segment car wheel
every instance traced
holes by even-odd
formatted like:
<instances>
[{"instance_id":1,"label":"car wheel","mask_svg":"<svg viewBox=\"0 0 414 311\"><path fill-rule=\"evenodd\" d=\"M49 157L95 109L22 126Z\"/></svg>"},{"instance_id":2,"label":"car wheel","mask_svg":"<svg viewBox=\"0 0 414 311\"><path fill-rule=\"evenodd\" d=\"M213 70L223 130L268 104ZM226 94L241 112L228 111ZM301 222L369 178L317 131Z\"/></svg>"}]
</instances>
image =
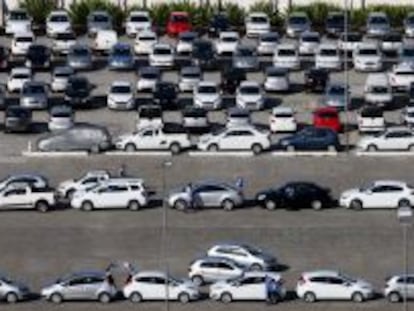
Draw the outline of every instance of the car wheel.
<instances>
[{"instance_id":1,"label":"car wheel","mask_svg":"<svg viewBox=\"0 0 414 311\"><path fill-rule=\"evenodd\" d=\"M277 207L277 202L273 200L269 199L265 201L264 205L267 210L273 210L277 209L278 205Z\"/></svg>"},{"instance_id":2,"label":"car wheel","mask_svg":"<svg viewBox=\"0 0 414 311\"><path fill-rule=\"evenodd\" d=\"M323 206L322 202L319 200L313 200L311 203L311 205L312 209L317 210L321 210Z\"/></svg>"},{"instance_id":3,"label":"car wheel","mask_svg":"<svg viewBox=\"0 0 414 311\"><path fill-rule=\"evenodd\" d=\"M233 210L235 206L235 204L232 200L228 199L226 199L222 201L221 205L224 210L229 211Z\"/></svg>"},{"instance_id":4,"label":"car wheel","mask_svg":"<svg viewBox=\"0 0 414 311\"><path fill-rule=\"evenodd\" d=\"M181 303L185 304L189 302L190 301L190 297L188 293L180 293L178 297L178 299Z\"/></svg>"},{"instance_id":5,"label":"car wheel","mask_svg":"<svg viewBox=\"0 0 414 311\"><path fill-rule=\"evenodd\" d=\"M138 211L140 209L140 205L138 201L134 200L133 200L129 202L128 205L128 209L132 211Z\"/></svg>"},{"instance_id":6,"label":"car wheel","mask_svg":"<svg viewBox=\"0 0 414 311\"><path fill-rule=\"evenodd\" d=\"M219 148L217 144L211 144L213 145L209 145L207 149L208 151L212 152L216 152L220 149Z\"/></svg>"},{"instance_id":7,"label":"car wheel","mask_svg":"<svg viewBox=\"0 0 414 311\"><path fill-rule=\"evenodd\" d=\"M354 200L352 200L350 204L350 208L356 210L361 210L363 207L363 205L361 201L356 199Z\"/></svg>"},{"instance_id":8,"label":"car wheel","mask_svg":"<svg viewBox=\"0 0 414 311\"><path fill-rule=\"evenodd\" d=\"M170 149L171 153L175 155L179 154L181 150L181 148L179 144L177 143L173 143L172 145L171 143Z\"/></svg>"},{"instance_id":9,"label":"car wheel","mask_svg":"<svg viewBox=\"0 0 414 311\"><path fill-rule=\"evenodd\" d=\"M128 152L135 152L137 149L135 145L136 144L130 143L128 143L125 147L125 151Z\"/></svg>"},{"instance_id":10,"label":"car wheel","mask_svg":"<svg viewBox=\"0 0 414 311\"><path fill-rule=\"evenodd\" d=\"M264 270L262 266L260 264L254 263L256 264L253 264L250 268L251 271L262 271Z\"/></svg>"},{"instance_id":11,"label":"car wheel","mask_svg":"<svg viewBox=\"0 0 414 311\"><path fill-rule=\"evenodd\" d=\"M232 297L230 293L226 292L222 294L220 298L221 302L228 304L228 303L232 302Z\"/></svg>"},{"instance_id":12,"label":"car wheel","mask_svg":"<svg viewBox=\"0 0 414 311\"><path fill-rule=\"evenodd\" d=\"M316 301L316 297L314 293L312 292L306 292L303 297L303 298L305 302L312 303Z\"/></svg>"},{"instance_id":13,"label":"car wheel","mask_svg":"<svg viewBox=\"0 0 414 311\"><path fill-rule=\"evenodd\" d=\"M401 295L397 292L391 292L387 297L390 302L393 303L397 303L401 301Z\"/></svg>"},{"instance_id":14,"label":"car wheel","mask_svg":"<svg viewBox=\"0 0 414 311\"><path fill-rule=\"evenodd\" d=\"M204 280L202 276L198 275L193 275L195 276L191 277L191 280L195 285L200 286L204 284Z\"/></svg>"},{"instance_id":15,"label":"car wheel","mask_svg":"<svg viewBox=\"0 0 414 311\"><path fill-rule=\"evenodd\" d=\"M398 207L411 207L410 201L406 199L401 199L398 203Z\"/></svg>"},{"instance_id":16,"label":"car wheel","mask_svg":"<svg viewBox=\"0 0 414 311\"><path fill-rule=\"evenodd\" d=\"M87 211L92 211L94 207L92 203L93 202L87 201L86 201L82 203L81 206L82 210Z\"/></svg>"},{"instance_id":17,"label":"car wheel","mask_svg":"<svg viewBox=\"0 0 414 311\"><path fill-rule=\"evenodd\" d=\"M367 147L367 151L374 152L378 150L378 147L376 145L372 144Z\"/></svg>"},{"instance_id":18,"label":"car wheel","mask_svg":"<svg viewBox=\"0 0 414 311\"><path fill-rule=\"evenodd\" d=\"M66 198L70 201L72 200L75 192L75 189L72 189L68 190L66 194Z\"/></svg>"},{"instance_id":19,"label":"car wheel","mask_svg":"<svg viewBox=\"0 0 414 311\"><path fill-rule=\"evenodd\" d=\"M176 210L183 211L187 209L188 207L188 203L184 200L180 199L178 200L174 203L174 207Z\"/></svg>"},{"instance_id":20,"label":"car wheel","mask_svg":"<svg viewBox=\"0 0 414 311\"><path fill-rule=\"evenodd\" d=\"M38 201L35 205L35 209L41 212L47 212L49 208L49 206L47 202L45 201Z\"/></svg>"},{"instance_id":21,"label":"car wheel","mask_svg":"<svg viewBox=\"0 0 414 311\"><path fill-rule=\"evenodd\" d=\"M7 294L6 294L5 298L6 302L12 304L17 302L18 301L18 297L16 293L9 293Z\"/></svg>"},{"instance_id":22,"label":"car wheel","mask_svg":"<svg viewBox=\"0 0 414 311\"><path fill-rule=\"evenodd\" d=\"M294 152L295 151L295 147L292 145L288 145L286 148L287 151L290 152Z\"/></svg>"},{"instance_id":23,"label":"car wheel","mask_svg":"<svg viewBox=\"0 0 414 311\"><path fill-rule=\"evenodd\" d=\"M110 302L111 300L111 298L109 294L105 292L106 293L103 293L99 294L98 298L99 302L106 304Z\"/></svg>"},{"instance_id":24,"label":"car wheel","mask_svg":"<svg viewBox=\"0 0 414 311\"><path fill-rule=\"evenodd\" d=\"M142 302L143 298L142 300L142 296L141 294L137 292L134 292L130 294L129 299L131 302L136 303Z\"/></svg>"},{"instance_id":25,"label":"car wheel","mask_svg":"<svg viewBox=\"0 0 414 311\"><path fill-rule=\"evenodd\" d=\"M55 293L50 296L50 301L56 304L60 304L63 300L63 299L62 295L58 293Z\"/></svg>"},{"instance_id":26,"label":"car wheel","mask_svg":"<svg viewBox=\"0 0 414 311\"><path fill-rule=\"evenodd\" d=\"M252 146L252 150L255 155L257 155L261 153L263 149L261 145L259 144L255 144Z\"/></svg>"},{"instance_id":27,"label":"car wheel","mask_svg":"<svg viewBox=\"0 0 414 311\"><path fill-rule=\"evenodd\" d=\"M353 301L359 303L363 302L364 301L364 297L360 292L357 292L353 293L351 298L352 300Z\"/></svg>"}]
</instances>

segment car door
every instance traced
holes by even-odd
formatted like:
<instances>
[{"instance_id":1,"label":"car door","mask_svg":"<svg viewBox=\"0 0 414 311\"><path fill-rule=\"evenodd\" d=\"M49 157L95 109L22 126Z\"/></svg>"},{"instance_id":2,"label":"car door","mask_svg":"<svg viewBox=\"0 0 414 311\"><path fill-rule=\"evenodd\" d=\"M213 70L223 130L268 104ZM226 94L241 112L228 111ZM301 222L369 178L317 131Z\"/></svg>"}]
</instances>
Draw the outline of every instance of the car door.
<instances>
[{"instance_id":1,"label":"car door","mask_svg":"<svg viewBox=\"0 0 414 311\"><path fill-rule=\"evenodd\" d=\"M398 206L398 202L400 198L400 196L403 191L403 189L397 186L389 185L378 185L371 188L369 192L368 190L365 195L365 199L363 203L364 207L373 208L394 208Z\"/></svg>"},{"instance_id":2,"label":"car door","mask_svg":"<svg viewBox=\"0 0 414 311\"><path fill-rule=\"evenodd\" d=\"M153 291L151 294L154 300L165 300L167 295L166 280L164 277L153 277ZM172 295L169 293L169 297L170 296ZM171 291L168 290L168 292L170 292Z\"/></svg>"},{"instance_id":3,"label":"car door","mask_svg":"<svg viewBox=\"0 0 414 311\"><path fill-rule=\"evenodd\" d=\"M234 289L233 296L234 299L245 300L260 300L265 299L266 293L264 278L260 277L245 277L238 283L236 285Z\"/></svg>"},{"instance_id":4,"label":"car door","mask_svg":"<svg viewBox=\"0 0 414 311\"><path fill-rule=\"evenodd\" d=\"M97 294L100 289L101 288L104 281L103 279L97 276L88 276L90 277L85 277L84 281L83 290L83 294L85 297L85 299L95 299L97 298Z\"/></svg>"},{"instance_id":5,"label":"car door","mask_svg":"<svg viewBox=\"0 0 414 311\"><path fill-rule=\"evenodd\" d=\"M329 289L327 294L329 295L328 299L339 300L350 299L352 294L351 289L350 283L346 282L343 278L339 277L330 277L328 278L329 282Z\"/></svg>"},{"instance_id":6,"label":"car door","mask_svg":"<svg viewBox=\"0 0 414 311\"><path fill-rule=\"evenodd\" d=\"M412 138L414 136L410 133L412 132L404 131L395 131L388 133L385 135L384 148L382 149L397 150L407 150L412 143L414 142Z\"/></svg>"},{"instance_id":7,"label":"car door","mask_svg":"<svg viewBox=\"0 0 414 311\"><path fill-rule=\"evenodd\" d=\"M218 269L218 263L216 262L204 262L200 264L200 273L205 281L209 282L210 281L216 281L218 277L219 272Z\"/></svg>"},{"instance_id":8,"label":"car door","mask_svg":"<svg viewBox=\"0 0 414 311\"><path fill-rule=\"evenodd\" d=\"M62 294L65 299L86 299L85 290L85 277L74 277L63 284Z\"/></svg>"},{"instance_id":9,"label":"car door","mask_svg":"<svg viewBox=\"0 0 414 311\"><path fill-rule=\"evenodd\" d=\"M222 135L219 141L219 148L224 150L228 150L241 149L240 147L239 149L240 137L240 131L236 130L229 130Z\"/></svg>"},{"instance_id":10,"label":"car door","mask_svg":"<svg viewBox=\"0 0 414 311\"><path fill-rule=\"evenodd\" d=\"M206 207L215 207L220 206L221 202L220 201L225 189L222 187L214 185L206 185L200 187L194 191L194 203L199 206Z\"/></svg>"},{"instance_id":11,"label":"car door","mask_svg":"<svg viewBox=\"0 0 414 311\"><path fill-rule=\"evenodd\" d=\"M226 280L232 278L239 276L238 275L237 271L229 264L225 262L219 262L217 265L216 276L215 280Z\"/></svg>"},{"instance_id":12,"label":"car door","mask_svg":"<svg viewBox=\"0 0 414 311\"><path fill-rule=\"evenodd\" d=\"M126 185L112 184L104 186L97 190L95 197L96 198L95 203L95 208L125 208L128 204L127 200L128 188Z\"/></svg>"},{"instance_id":13,"label":"car door","mask_svg":"<svg viewBox=\"0 0 414 311\"><path fill-rule=\"evenodd\" d=\"M155 149L157 148L157 143L155 137L155 131L152 129L149 129L145 130L135 137L134 136L135 143L138 149L142 149L146 150Z\"/></svg>"},{"instance_id":14,"label":"car door","mask_svg":"<svg viewBox=\"0 0 414 311\"><path fill-rule=\"evenodd\" d=\"M7 208L11 209L20 208L24 208L31 207L30 201L28 201L27 194L27 189L25 188L14 188L16 189L12 189L5 191L0 203L2 208Z\"/></svg>"},{"instance_id":15,"label":"car door","mask_svg":"<svg viewBox=\"0 0 414 311\"><path fill-rule=\"evenodd\" d=\"M311 277L310 282L307 286L307 291L313 292L316 295L317 299L323 300L327 299L331 299L330 298L333 294L331 291L329 279L328 277L320 276L316 277Z\"/></svg>"}]
</instances>

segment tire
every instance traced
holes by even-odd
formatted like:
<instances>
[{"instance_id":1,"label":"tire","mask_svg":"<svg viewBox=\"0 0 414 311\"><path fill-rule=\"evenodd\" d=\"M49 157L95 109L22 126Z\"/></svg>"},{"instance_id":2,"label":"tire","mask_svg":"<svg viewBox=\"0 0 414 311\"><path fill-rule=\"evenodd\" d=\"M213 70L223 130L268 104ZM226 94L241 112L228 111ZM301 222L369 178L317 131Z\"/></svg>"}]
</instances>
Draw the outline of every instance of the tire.
<instances>
[{"instance_id":1,"label":"tire","mask_svg":"<svg viewBox=\"0 0 414 311\"><path fill-rule=\"evenodd\" d=\"M140 209L140 205L138 201L136 200L131 200L128 204L128 206L127 206L129 210L134 211L138 211Z\"/></svg>"},{"instance_id":2,"label":"tire","mask_svg":"<svg viewBox=\"0 0 414 311\"><path fill-rule=\"evenodd\" d=\"M250 268L251 271L262 271L264 270L262 266L260 264L254 263L256 264L253 264Z\"/></svg>"},{"instance_id":3,"label":"tire","mask_svg":"<svg viewBox=\"0 0 414 311\"><path fill-rule=\"evenodd\" d=\"M180 199L178 200L174 203L174 207L176 210L183 211L188 209L189 205L185 200Z\"/></svg>"},{"instance_id":4,"label":"tire","mask_svg":"<svg viewBox=\"0 0 414 311\"><path fill-rule=\"evenodd\" d=\"M61 294L57 293L53 293L50 297L50 301L56 304L59 304L63 302L63 298Z\"/></svg>"},{"instance_id":5,"label":"tire","mask_svg":"<svg viewBox=\"0 0 414 311\"><path fill-rule=\"evenodd\" d=\"M316 295L312 292L306 292L303 297L303 300L308 303L312 303L316 301Z\"/></svg>"},{"instance_id":6,"label":"tire","mask_svg":"<svg viewBox=\"0 0 414 311\"><path fill-rule=\"evenodd\" d=\"M36 202L35 207L35 209L39 211L45 213L43 212L47 212L49 208L49 204L45 201L41 200L43 201L40 201Z\"/></svg>"},{"instance_id":7,"label":"tire","mask_svg":"<svg viewBox=\"0 0 414 311\"><path fill-rule=\"evenodd\" d=\"M274 210L278 208L277 202L273 200L269 199L264 202L264 207L268 210Z\"/></svg>"},{"instance_id":8,"label":"tire","mask_svg":"<svg viewBox=\"0 0 414 311\"><path fill-rule=\"evenodd\" d=\"M364 297L360 292L356 292L352 294L351 298L353 302L360 303L364 301Z\"/></svg>"},{"instance_id":9,"label":"tire","mask_svg":"<svg viewBox=\"0 0 414 311\"><path fill-rule=\"evenodd\" d=\"M226 292L224 294L223 292L221 296L220 297L220 301L226 304L228 304L232 302L232 297L230 293Z\"/></svg>"},{"instance_id":10,"label":"tire","mask_svg":"<svg viewBox=\"0 0 414 311\"><path fill-rule=\"evenodd\" d=\"M295 147L293 145L289 145L286 147L286 151L290 152L294 152L295 151Z\"/></svg>"},{"instance_id":11,"label":"tire","mask_svg":"<svg viewBox=\"0 0 414 311\"><path fill-rule=\"evenodd\" d=\"M18 297L16 293L10 292L12 293L7 293L5 297L5 301L10 304L13 304L17 302L18 301Z\"/></svg>"},{"instance_id":12,"label":"tire","mask_svg":"<svg viewBox=\"0 0 414 311\"><path fill-rule=\"evenodd\" d=\"M75 189L72 189L68 190L66 194L66 198L70 201L71 201L75 192Z\"/></svg>"},{"instance_id":13,"label":"tire","mask_svg":"<svg viewBox=\"0 0 414 311\"><path fill-rule=\"evenodd\" d=\"M130 294L129 299L130 301L134 303L138 303L142 302L143 299L142 296L139 292L134 292Z\"/></svg>"},{"instance_id":14,"label":"tire","mask_svg":"<svg viewBox=\"0 0 414 311\"><path fill-rule=\"evenodd\" d=\"M311 203L311 208L314 210L321 210L323 207L323 203L319 200L313 200Z\"/></svg>"},{"instance_id":15,"label":"tire","mask_svg":"<svg viewBox=\"0 0 414 311\"><path fill-rule=\"evenodd\" d=\"M217 144L212 144L208 146L207 150L211 152L216 152L220 149L219 148Z\"/></svg>"},{"instance_id":16,"label":"tire","mask_svg":"<svg viewBox=\"0 0 414 311\"><path fill-rule=\"evenodd\" d=\"M198 275L193 275L195 276L191 277L191 280L195 285L200 286L204 284L204 280L202 276Z\"/></svg>"},{"instance_id":17,"label":"tire","mask_svg":"<svg viewBox=\"0 0 414 311\"><path fill-rule=\"evenodd\" d=\"M190 301L190 297L188 293L180 293L178 297L178 300L183 304L185 304L189 302Z\"/></svg>"},{"instance_id":18,"label":"tire","mask_svg":"<svg viewBox=\"0 0 414 311\"><path fill-rule=\"evenodd\" d=\"M389 302L393 303L397 303L401 301L402 299L401 295L397 292L392 292L388 294L387 298Z\"/></svg>"},{"instance_id":19,"label":"tire","mask_svg":"<svg viewBox=\"0 0 414 311\"><path fill-rule=\"evenodd\" d=\"M350 208L356 210L361 210L363 207L363 205L361 201L357 199L355 199L350 202Z\"/></svg>"},{"instance_id":20,"label":"tire","mask_svg":"<svg viewBox=\"0 0 414 311\"><path fill-rule=\"evenodd\" d=\"M263 147L259 144L254 144L251 149L252 149L253 153L256 155L260 154L263 151Z\"/></svg>"},{"instance_id":21,"label":"tire","mask_svg":"<svg viewBox=\"0 0 414 311\"><path fill-rule=\"evenodd\" d=\"M132 143L127 143L129 144L126 144L124 149L125 149L126 152L135 152L137 150L136 145Z\"/></svg>"},{"instance_id":22,"label":"tire","mask_svg":"<svg viewBox=\"0 0 414 311\"><path fill-rule=\"evenodd\" d=\"M367 146L367 151L372 152L374 152L378 150L378 147L376 145L372 144Z\"/></svg>"},{"instance_id":23,"label":"tire","mask_svg":"<svg viewBox=\"0 0 414 311\"><path fill-rule=\"evenodd\" d=\"M401 199L398 203L398 207L411 207L410 201L406 199Z\"/></svg>"},{"instance_id":24,"label":"tire","mask_svg":"<svg viewBox=\"0 0 414 311\"><path fill-rule=\"evenodd\" d=\"M179 154L181 152L181 148L179 144L177 143L173 143L169 146L171 147L169 148L172 154L175 155Z\"/></svg>"},{"instance_id":25,"label":"tire","mask_svg":"<svg viewBox=\"0 0 414 311\"><path fill-rule=\"evenodd\" d=\"M232 200L228 199L226 199L222 201L221 206L225 211L230 211L234 209L235 205L235 204Z\"/></svg>"},{"instance_id":26,"label":"tire","mask_svg":"<svg viewBox=\"0 0 414 311\"><path fill-rule=\"evenodd\" d=\"M83 202L81 205L81 209L84 211L91 211L95 208L94 207L92 203L93 202L87 201Z\"/></svg>"},{"instance_id":27,"label":"tire","mask_svg":"<svg viewBox=\"0 0 414 311\"><path fill-rule=\"evenodd\" d=\"M98 298L99 302L104 303L102 304L106 304L110 302L111 300L111 298L109 294L105 292L100 294L99 294Z\"/></svg>"}]
</instances>

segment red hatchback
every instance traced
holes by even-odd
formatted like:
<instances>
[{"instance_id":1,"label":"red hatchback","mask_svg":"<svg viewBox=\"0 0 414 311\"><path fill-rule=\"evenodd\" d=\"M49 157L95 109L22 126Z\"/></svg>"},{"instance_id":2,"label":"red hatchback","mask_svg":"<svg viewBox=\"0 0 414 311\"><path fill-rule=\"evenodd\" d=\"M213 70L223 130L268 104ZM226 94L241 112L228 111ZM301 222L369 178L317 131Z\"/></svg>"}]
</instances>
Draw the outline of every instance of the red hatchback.
<instances>
[{"instance_id":1,"label":"red hatchback","mask_svg":"<svg viewBox=\"0 0 414 311\"><path fill-rule=\"evenodd\" d=\"M190 20L189 14L186 12L181 12L175 11L177 12L172 12L170 13L166 27L166 33L170 36L176 36L183 32L191 31L192 30L192 26Z\"/></svg>"},{"instance_id":2,"label":"red hatchback","mask_svg":"<svg viewBox=\"0 0 414 311\"><path fill-rule=\"evenodd\" d=\"M340 132L342 129L342 127L339 114L336 108L330 107L324 107L318 109L314 111L313 116L313 125L320 128L322 128L320 127L329 128L336 132Z\"/></svg>"}]
</instances>

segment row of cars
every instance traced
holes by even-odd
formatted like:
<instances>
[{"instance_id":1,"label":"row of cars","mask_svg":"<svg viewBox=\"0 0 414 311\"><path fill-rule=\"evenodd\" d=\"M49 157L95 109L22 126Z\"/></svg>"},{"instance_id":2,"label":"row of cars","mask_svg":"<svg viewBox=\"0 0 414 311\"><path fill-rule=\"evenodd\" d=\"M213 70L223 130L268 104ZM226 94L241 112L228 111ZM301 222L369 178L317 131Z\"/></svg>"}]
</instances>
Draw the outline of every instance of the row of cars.
<instances>
[{"instance_id":1,"label":"row of cars","mask_svg":"<svg viewBox=\"0 0 414 311\"><path fill-rule=\"evenodd\" d=\"M0 185L0 205L2 209L30 209L34 208L43 212L60 204L68 205L73 208L88 211L96 209L129 209L135 211L149 206L150 201L155 201L155 191L148 187L141 178L112 176L108 171L89 171L77 179L64 181L55 189L49 187L46 178L36 174L20 174L12 175L3 180ZM393 180L378 180L343 192L337 201L332 195L330 189L310 182L290 182L280 186L260 191L255 196L254 200L257 205L269 210L275 210L281 208L295 209L310 208L317 210L333 207L338 204L342 207L358 210L365 208L393 208L414 206L413 186L405 182ZM242 207L246 204L243 185L238 181L235 185L220 181L206 180L204 181L190 182L182 187L172 190L165 199L166 204L173 209L183 211L198 209L219 207L227 211Z\"/></svg>"}]
</instances>

